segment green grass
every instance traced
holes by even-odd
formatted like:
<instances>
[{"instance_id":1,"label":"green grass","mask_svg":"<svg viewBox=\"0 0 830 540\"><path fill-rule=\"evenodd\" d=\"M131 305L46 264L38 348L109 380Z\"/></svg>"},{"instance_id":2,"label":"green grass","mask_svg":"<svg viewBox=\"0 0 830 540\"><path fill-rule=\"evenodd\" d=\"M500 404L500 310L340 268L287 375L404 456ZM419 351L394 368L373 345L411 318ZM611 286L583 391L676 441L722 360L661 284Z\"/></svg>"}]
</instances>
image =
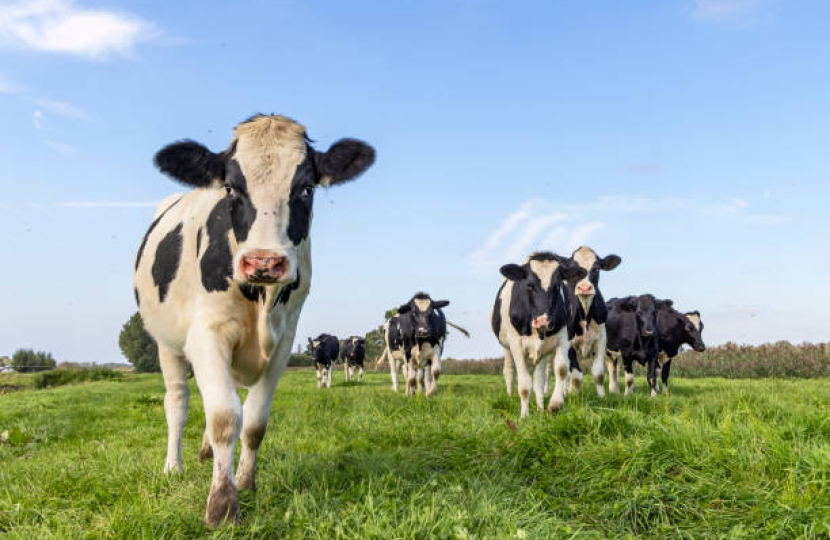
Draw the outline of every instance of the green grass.
<instances>
[{"instance_id":1,"label":"green grass","mask_svg":"<svg viewBox=\"0 0 830 540\"><path fill-rule=\"evenodd\" d=\"M830 538L830 415L830 381L725 380L717 379L673 380L672 395L651 399L643 383L629 400L614 395L600 402L588 380L581 394L567 399L565 412L555 417L540 412L518 423L519 398L507 399L500 376L444 376L438 396L429 399L392 394L388 375L370 374L365 384L344 383L338 371L331 391L316 390L312 371L290 371L279 386L262 451L255 493L241 493L241 525L210 531L201 524L212 467L195 461L204 421L199 393L192 392L191 414L184 441L185 472L167 477L162 472L166 443L161 376L143 375L44 390L27 390L0 395L0 431L18 427L24 438L0 444L0 536L7 538L334 538L399 539L574 538L752 538Z\"/></svg>"}]
</instances>

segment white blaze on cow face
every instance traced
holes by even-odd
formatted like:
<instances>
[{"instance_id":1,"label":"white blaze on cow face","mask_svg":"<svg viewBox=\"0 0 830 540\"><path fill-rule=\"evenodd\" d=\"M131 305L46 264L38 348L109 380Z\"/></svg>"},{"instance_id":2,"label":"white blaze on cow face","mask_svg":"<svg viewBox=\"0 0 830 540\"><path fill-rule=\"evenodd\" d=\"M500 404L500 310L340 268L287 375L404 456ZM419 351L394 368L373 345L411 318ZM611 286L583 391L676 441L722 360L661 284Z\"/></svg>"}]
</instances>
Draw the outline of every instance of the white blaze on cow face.
<instances>
[{"instance_id":1,"label":"white blaze on cow face","mask_svg":"<svg viewBox=\"0 0 830 540\"><path fill-rule=\"evenodd\" d=\"M431 303L431 300L427 299L414 299L413 301L418 309L423 312L427 311Z\"/></svg>"},{"instance_id":2,"label":"white blaze on cow face","mask_svg":"<svg viewBox=\"0 0 830 540\"><path fill-rule=\"evenodd\" d=\"M586 270L588 274L576 283L575 291L584 311L587 313L590 306L596 293L595 285L590 281L590 273L598 258L595 252L590 248L586 246L582 246L573 254L572 258L578 265Z\"/></svg>"},{"instance_id":3,"label":"white blaze on cow face","mask_svg":"<svg viewBox=\"0 0 830 540\"><path fill-rule=\"evenodd\" d=\"M689 321L691 321L697 331L700 331L700 323L701 321L700 316L694 313L689 313L685 315Z\"/></svg>"},{"instance_id":4,"label":"white blaze on cow face","mask_svg":"<svg viewBox=\"0 0 830 540\"><path fill-rule=\"evenodd\" d=\"M264 264L269 272L259 273L284 284L296 281L298 244L289 235L292 206L305 205L293 219L311 221L311 207L315 179L309 159L304 127L282 116L260 116L236 126L234 150L229 156L229 174L226 180L226 187L247 193L236 193L236 197L244 197L254 210L253 219L244 238L235 237L237 243L233 258L234 280L241 282L249 281ZM239 181L242 185L234 186L234 161L239 170ZM301 224L305 231L304 238L307 234L308 224Z\"/></svg>"},{"instance_id":5,"label":"white blaze on cow face","mask_svg":"<svg viewBox=\"0 0 830 540\"><path fill-rule=\"evenodd\" d=\"M541 282L544 295L540 295L539 299L544 301L547 309L549 302L547 296L552 283L553 277L559 267L559 263L554 260L529 260L528 262L531 270ZM552 322L547 313L538 316L534 319L532 324L535 329L543 329L548 327Z\"/></svg>"}]
</instances>

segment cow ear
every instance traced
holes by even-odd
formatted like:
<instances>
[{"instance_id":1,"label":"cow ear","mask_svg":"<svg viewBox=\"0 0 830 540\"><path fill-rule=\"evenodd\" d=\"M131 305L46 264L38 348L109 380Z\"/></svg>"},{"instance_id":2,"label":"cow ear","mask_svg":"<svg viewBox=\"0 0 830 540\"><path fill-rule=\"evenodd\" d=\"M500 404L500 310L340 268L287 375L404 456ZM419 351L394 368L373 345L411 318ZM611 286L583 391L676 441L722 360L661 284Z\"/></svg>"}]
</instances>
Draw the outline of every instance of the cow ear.
<instances>
[{"instance_id":1,"label":"cow ear","mask_svg":"<svg viewBox=\"0 0 830 540\"><path fill-rule=\"evenodd\" d=\"M214 153L202 145L194 141L182 141L166 146L157 152L154 158L154 162L161 172L186 185L194 187L207 187L213 184L217 179L221 180L225 174L225 161L223 155Z\"/></svg>"},{"instance_id":2,"label":"cow ear","mask_svg":"<svg viewBox=\"0 0 830 540\"><path fill-rule=\"evenodd\" d=\"M319 176L317 183L324 186L336 185L353 179L360 175L374 163L375 157L375 149L364 142L354 139L341 139L333 144L326 153L314 152L315 165Z\"/></svg>"},{"instance_id":3,"label":"cow ear","mask_svg":"<svg viewBox=\"0 0 830 540\"><path fill-rule=\"evenodd\" d=\"M637 307L638 302L638 298L634 296L630 296L623 299L621 303L621 307L626 311L635 311Z\"/></svg>"},{"instance_id":4,"label":"cow ear","mask_svg":"<svg viewBox=\"0 0 830 540\"><path fill-rule=\"evenodd\" d=\"M515 264L506 264L500 268L500 273L506 278L512 281L518 281L523 280L527 278L527 270L523 267L519 265Z\"/></svg>"},{"instance_id":5,"label":"cow ear","mask_svg":"<svg viewBox=\"0 0 830 540\"><path fill-rule=\"evenodd\" d=\"M661 300L657 302L657 305L658 309L665 309L672 308L673 306L673 301L669 299L664 299L666 300Z\"/></svg>"},{"instance_id":6,"label":"cow ear","mask_svg":"<svg viewBox=\"0 0 830 540\"><path fill-rule=\"evenodd\" d=\"M433 301L433 307L438 309L443 308L449 305L451 303L447 300L439 300L437 301Z\"/></svg>"},{"instance_id":7,"label":"cow ear","mask_svg":"<svg viewBox=\"0 0 830 540\"><path fill-rule=\"evenodd\" d=\"M399 314L403 314L407 313L411 311L411 305L409 304L405 304L400 306L397 310Z\"/></svg>"},{"instance_id":8,"label":"cow ear","mask_svg":"<svg viewBox=\"0 0 830 540\"><path fill-rule=\"evenodd\" d=\"M560 265L560 274L564 280L569 280L580 279L584 278L587 274L587 270L576 264L571 264L567 265L563 264L564 265Z\"/></svg>"},{"instance_id":9,"label":"cow ear","mask_svg":"<svg viewBox=\"0 0 830 540\"><path fill-rule=\"evenodd\" d=\"M605 271L609 271L615 269L622 261L621 257L612 254L605 257L600 260L600 268Z\"/></svg>"}]
</instances>

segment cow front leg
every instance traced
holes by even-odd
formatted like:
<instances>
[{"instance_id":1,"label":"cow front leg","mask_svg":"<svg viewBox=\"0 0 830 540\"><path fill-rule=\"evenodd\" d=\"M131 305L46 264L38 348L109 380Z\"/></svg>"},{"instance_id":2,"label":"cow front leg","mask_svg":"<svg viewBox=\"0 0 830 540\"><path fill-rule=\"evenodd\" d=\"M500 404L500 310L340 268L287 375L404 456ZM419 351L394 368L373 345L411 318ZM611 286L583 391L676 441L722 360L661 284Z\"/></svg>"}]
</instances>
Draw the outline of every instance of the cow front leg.
<instances>
[{"instance_id":1,"label":"cow front leg","mask_svg":"<svg viewBox=\"0 0 830 540\"><path fill-rule=\"evenodd\" d=\"M430 377L430 381L431 383L427 393L428 396L434 395L437 391L438 380L439 380L441 373L441 363L440 354L435 354L432 360L432 365L426 368L431 370Z\"/></svg>"},{"instance_id":2,"label":"cow front leg","mask_svg":"<svg viewBox=\"0 0 830 540\"><path fill-rule=\"evenodd\" d=\"M605 377L605 367L604 360L606 352L606 344L607 340L605 334L604 327L598 342L596 343L594 351L594 358L592 366L592 374L598 397L603 398L605 395L604 381Z\"/></svg>"},{"instance_id":3,"label":"cow front leg","mask_svg":"<svg viewBox=\"0 0 830 540\"><path fill-rule=\"evenodd\" d=\"M201 445L198 454L198 458L199 464L207 460L211 460L213 456L213 453L208 432L207 427L206 427L203 433L203 437Z\"/></svg>"},{"instance_id":4,"label":"cow front leg","mask_svg":"<svg viewBox=\"0 0 830 540\"><path fill-rule=\"evenodd\" d=\"M529 416L529 400L532 389L532 379L524 359L522 355L520 345L511 345L511 354L515 364L518 377L518 387L520 399L520 419Z\"/></svg>"},{"instance_id":5,"label":"cow front leg","mask_svg":"<svg viewBox=\"0 0 830 540\"><path fill-rule=\"evenodd\" d=\"M316 372L317 386L318 388L322 388L322 375L321 371L319 367L315 367Z\"/></svg>"},{"instance_id":6,"label":"cow front leg","mask_svg":"<svg viewBox=\"0 0 830 540\"><path fill-rule=\"evenodd\" d=\"M547 386L547 370L550 358L546 356L535 366L533 376L533 389L537 406L540 410L544 410L545 387Z\"/></svg>"},{"instance_id":7,"label":"cow front leg","mask_svg":"<svg viewBox=\"0 0 830 540\"><path fill-rule=\"evenodd\" d=\"M606 351L606 367L609 377L609 393L614 394L619 394L620 390L619 385L618 360Z\"/></svg>"},{"instance_id":8,"label":"cow front leg","mask_svg":"<svg viewBox=\"0 0 830 540\"><path fill-rule=\"evenodd\" d=\"M344 373L346 381L349 381L349 369L348 362L345 362L344 365Z\"/></svg>"},{"instance_id":9,"label":"cow front leg","mask_svg":"<svg viewBox=\"0 0 830 540\"><path fill-rule=\"evenodd\" d=\"M623 364L625 372L625 391L624 395L628 396L634 392L634 384L633 361L629 360L623 359Z\"/></svg>"},{"instance_id":10,"label":"cow front leg","mask_svg":"<svg viewBox=\"0 0 830 540\"><path fill-rule=\"evenodd\" d=\"M404 366L405 377L407 385L406 395L413 395L416 393L417 373L415 366L411 364L413 362L410 358Z\"/></svg>"},{"instance_id":11,"label":"cow front leg","mask_svg":"<svg viewBox=\"0 0 830 540\"><path fill-rule=\"evenodd\" d=\"M158 348L160 366L162 370L166 390L164 402L164 406L168 429L168 438L167 455L164 469L165 473L182 470L182 433L187 420L189 399L189 390L187 381L189 373L189 365L183 356L174 353L163 345L159 343Z\"/></svg>"},{"instance_id":12,"label":"cow front leg","mask_svg":"<svg viewBox=\"0 0 830 540\"><path fill-rule=\"evenodd\" d=\"M399 392L398 368L397 361L390 351L389 355L389 359L390 373L392 381L392 388L394 392Z\"/></svg>"},{"instance_id":13,"label":"cow front leg","mask_svg":"<svg viewBox=\"0 0 830 540\"><path fill-rule=\"evenodd\" d=\"M333 365L329 365L327 369L326 370L326 386L327 388L331 388L332 384L332 379Z\"/></svg>"},{"instance_id":14,"label":"cow front leg","mask_svg":"<svg viewBox=\"0 0 830 540\"><path fill-rule=\"evenodd\" d=\"M554 364L553 369L555 377L555 382L553 391L548 406L548 412L558 412L564 405L564 391L565 381L568 371L568 362L567 358L568 352L568 345L564 340L560 340L560 344L557 348L554 358Z\"/></svg>"},{"instance_id":15,"label":"cow front leg","mask_svg":"<svg viewBox=\"0 0 830 540\"><path fill-rule=\"evenodd\" d=\"M550 383L553 366L553 362L548 362L545 374L544 385L543 391L545 396L550 393Z\"/></svg>"},{"instance_id":16,"label":"cow front leg","mask_svg":"<svg viewBox=\"0 0 830 540\"><path fill-rule=\"evenodd\" d=\"M242 408L231 376L230 347L221 346L220 337L207 333L196 332L188 336L187 356L192 360L195 377L203 398L207 429L213 453L213 476L206 507L205 522L214 528L224 521L239 522L239 501L237 488L234 479L233 457L242 422Z\"/></svg>"},{"instance_id":17,"label":"cow front leg","mask_svg":"<svg viewBox=\"0 0 830 540\"><path fill-rule=\"evenodd\" d=\"M358 381L362 382L364 374L364 366L362 365L359 366L358 377Z\"/></svg>"},{"instance_id":18,"label":"cow front leg","mask_svg":"<svg viewBox=\"0 0 830 540\"><path fill-rule=\"evenodd\" d=\"M661 377L663 384L663 392L668 395L669 389L668 381L669 379L670 371L672 360L671 358L668 358L662 367L661 372Z\"/></svg>"},{"instance_id":19,"label":"cow front leg","mask_svg":"<svg viewBox=\"0 0 830 540\"><path fill-rule=\"evenodd\" d=\"M509 347L504 347L504 357L503 374L505 382L506 390L508 396L512 396L515 368L513 359Z\"/></svg>"},{"instance_id":20,"label":"cow front leg","mask_svg":"<svg viewBox=\"0 0 830 540\"><path fill-rule=\"evenodd\" d=\"M581 389L581 385L583 380L583 374L579 362L577 352L573 347L568 347L568 357L569 369L565 393L566 395L577 392Z\"/></svg>"},{"instance_id":21,"label":"cow front leg","mask_svg":"<svg viewBox=\"0 0 830 540\"><path fill-rule=\"evenodd\" d=\"M655 356L649 360L647 368L647 376L650 388L651 388L651 396L653 397L657 396L658 392L657 387L657 357Z\"/></svg>"}]
</instances>

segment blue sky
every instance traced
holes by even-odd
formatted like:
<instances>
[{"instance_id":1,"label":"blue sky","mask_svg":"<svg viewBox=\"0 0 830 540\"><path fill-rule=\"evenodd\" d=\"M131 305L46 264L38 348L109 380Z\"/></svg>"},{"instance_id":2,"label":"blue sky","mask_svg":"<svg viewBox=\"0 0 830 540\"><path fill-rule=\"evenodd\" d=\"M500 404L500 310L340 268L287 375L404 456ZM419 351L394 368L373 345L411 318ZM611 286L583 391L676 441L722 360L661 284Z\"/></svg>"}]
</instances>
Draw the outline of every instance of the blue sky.
<instances>
[{"instance_id":1,"label":"blue sky","mask_svg":"<svg viewBox=\"0 0 830 540\"><path fill-rule=\"evenodd\" d=\"M471 340L452 333L445 355L472 358L500 352L488 324L501 266L541 247L568 254L582 242L623 257L623 264L601 280L606 297L651 292L703 313L707 342L828 341L829 251L827 246L830 149L830 38L826 31L830 4L821 0L734 0L501 2L460 0L428 2L113 2L24 0L0 3L0 153L4 162L0 200L0 355L22 347L51 350L60 361L119 361L118 330L135 309L131 273L134 255L158 201L180 188L152 168L151 155L165 144L186 136L223 150L236 123L256 112L284 113L304 123L320 150L344 135L362 138L376 146L378 162L362 179L316 197L313 243L314 279L297 337L328 331L341 335L360 333L381 323L384 310L407 300L418 289L452 301L447 316L474 332Z\"/></svg>"}]
</instances>

